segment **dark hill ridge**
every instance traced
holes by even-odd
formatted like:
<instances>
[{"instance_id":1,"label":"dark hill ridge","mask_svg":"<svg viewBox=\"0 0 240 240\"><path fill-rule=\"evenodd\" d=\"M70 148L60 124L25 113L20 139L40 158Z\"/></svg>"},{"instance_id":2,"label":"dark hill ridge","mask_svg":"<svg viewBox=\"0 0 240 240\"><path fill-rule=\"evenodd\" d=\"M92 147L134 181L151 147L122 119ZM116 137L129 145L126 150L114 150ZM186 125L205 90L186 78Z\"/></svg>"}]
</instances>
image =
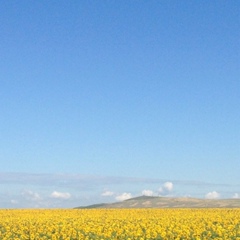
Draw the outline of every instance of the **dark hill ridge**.
<instances>
[{"instance_id":1,"label":"dark hill ridge","mask_svg":"<svg viewBox=\"0 0 240 240\"><path fill-rule=\"evenodd\" d=\"M145 196L141 196L139 197L132 198L121 202L107 203L97 204L81 207L76 207L79 208L85 208L89 209L94 208L150 208L240 208L240 199L208 199L186 198L177 198L163 197Z\"/></svg>"}]
</instances>

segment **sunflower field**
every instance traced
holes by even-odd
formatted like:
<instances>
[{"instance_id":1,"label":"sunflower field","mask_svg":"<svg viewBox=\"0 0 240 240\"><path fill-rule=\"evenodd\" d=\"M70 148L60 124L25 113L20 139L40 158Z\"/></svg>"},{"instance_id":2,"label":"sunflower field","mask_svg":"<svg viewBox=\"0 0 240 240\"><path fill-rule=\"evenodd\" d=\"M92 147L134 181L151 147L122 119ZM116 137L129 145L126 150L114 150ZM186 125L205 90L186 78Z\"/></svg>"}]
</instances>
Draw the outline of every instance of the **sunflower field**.
<instances>
[{"instance_id":1,"label":"sunflower field","mask_svg":"<svg viewBox=\"0 0 240 240\"><path fill-rule=\"evenodd\" d=\"M208 240L213 239L240 240L240 209L75 209L33 210L10 210L5 209L0 211L0 240L38 240L36 239L66 240L93 239L100 240L112 240L116 239L123 240L143 240L147 239L152 240L172 239L179 240L197 240L204 239Z\"/></svg>"}]
</instances>

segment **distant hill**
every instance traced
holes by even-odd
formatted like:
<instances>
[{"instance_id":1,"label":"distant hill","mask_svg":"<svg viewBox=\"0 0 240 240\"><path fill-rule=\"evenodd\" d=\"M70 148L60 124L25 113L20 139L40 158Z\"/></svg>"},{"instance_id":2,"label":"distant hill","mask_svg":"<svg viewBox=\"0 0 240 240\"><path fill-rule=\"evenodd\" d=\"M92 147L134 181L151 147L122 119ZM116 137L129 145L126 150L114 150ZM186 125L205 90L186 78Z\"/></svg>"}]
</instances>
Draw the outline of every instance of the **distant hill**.
<instances>
[{"instance_id":1,"label":"distant hill","mask_svg":"<svg viewBox=\"0 0 240 240\"><path fill-rule=\"evenodd\" d=\"M102 208L158 208L240 208L240 199L208 199L186 198L177 198L163 197L145 196L141 196L139 197L133 198L120 202L108 203L96 204L87 206L77 207L79 210L79 208L83 209Z\"/></svg>"}]
</instances>

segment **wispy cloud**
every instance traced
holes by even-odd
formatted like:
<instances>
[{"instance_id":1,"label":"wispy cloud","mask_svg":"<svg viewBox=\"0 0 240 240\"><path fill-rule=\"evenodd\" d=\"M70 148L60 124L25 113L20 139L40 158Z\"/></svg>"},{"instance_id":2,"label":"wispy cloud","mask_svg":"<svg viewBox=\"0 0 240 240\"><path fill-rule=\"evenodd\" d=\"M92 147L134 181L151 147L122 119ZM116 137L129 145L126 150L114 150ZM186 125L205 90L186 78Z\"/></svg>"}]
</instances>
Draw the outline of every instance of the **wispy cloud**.
<instances>
[{"instance_id":1,"label":"wispy cloud","mask_svg":"<svg viewBox=\"0 0 240 240\"><path fill-rule=\"evenodd\" d=\"M114 194L114 192L110 191L106 191L102 193L101 196L113 196Z\"/></svg>"},{"instance_id":2,"label":"wispy cloud","mask_svg":"<svg viewBox=\"0 0 240 240\"><path fill-rule=\"evenodd\" d=\"M240 194L236 193L235 192L232 198L236 199L240 198Z\"/></svg>"},{"instance_id":3,"label":"wispy cloud","mask_svg":"<svg viewBox=\"0 0 240 240\"><path fill-rule=\"evenodd\" d=\"M13 205L18 204L18 201L14 199L12 199L10 200L11 204L15 204Z\"/></svg>"},{"instance_id":4,"label":"wispy cloud","mask_svg":"<svg viewBox=\"0 0 240 240\"><path fill-rule=\"evenodd\" d=\"M46 198L39 193L38 192L27 189L24 189L20 194L20 195L15 194L14 196L15 198L10 200L10 203L15 207L26 208L24 207L33 208L37 208L48 207L50 206L49 203Z\"/></svg>"},{"instance_id":5,"label":"wispy cloud","mask_svg":"<svg viewBox=\"0 0 240 240\"><path fill-rule=\"evenodd\" d=\"M37 201L41 200L41 198L39 194L39 193L28 190L25 190L21 193L23 197L27 200L33 201Z\"/></svg>"},{"instance_id":6,"label":"wispy cloud","mask_svg":"<svg viewBox=\"0 0 240 240\"><path fill-rule=\"evenodd\" d=\"M173 186L173 182L176 185L189 186L196 186L200 187L202 186L207 187L216 186L223 187L236 186L240 186L240 184L216 184L197 181L187 181L173 180L169 182L164 179L148 178L127 177L111 176L98 176L94 175L72 174L59 173L55 174L46 174L24 173L20 172L18 173L0 172L0 184L36 185L43 186L61 186L83 188L91 186L101 185L105 185L109 184L113 185L134 184L134 185L148 184L163 184L163 188L170 190Z\"/></svg>"}]
</instances>

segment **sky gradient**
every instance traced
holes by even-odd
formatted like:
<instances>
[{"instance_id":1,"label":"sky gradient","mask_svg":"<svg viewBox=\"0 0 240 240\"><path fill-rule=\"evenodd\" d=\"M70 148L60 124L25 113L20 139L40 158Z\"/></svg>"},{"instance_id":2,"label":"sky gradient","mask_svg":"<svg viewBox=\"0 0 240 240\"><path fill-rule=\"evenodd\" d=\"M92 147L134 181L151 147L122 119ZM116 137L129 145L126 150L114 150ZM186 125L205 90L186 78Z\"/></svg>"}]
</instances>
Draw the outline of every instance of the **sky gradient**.
<instances>
[{"instance_id":1,"label":"sky gradient","mask_svg":"<svg viewBox=\"0 0 240 240\"><path fill-rule=\"evenodd\" d=\"M73 207L83 204L121 200L128 197L144 194L161 195L223 198L240 197L240 58L240 3L236 1L124 1L19 1L11 0L0 3L0 182L0 208L23 207Z\"/></svg>"}]
</instances>

